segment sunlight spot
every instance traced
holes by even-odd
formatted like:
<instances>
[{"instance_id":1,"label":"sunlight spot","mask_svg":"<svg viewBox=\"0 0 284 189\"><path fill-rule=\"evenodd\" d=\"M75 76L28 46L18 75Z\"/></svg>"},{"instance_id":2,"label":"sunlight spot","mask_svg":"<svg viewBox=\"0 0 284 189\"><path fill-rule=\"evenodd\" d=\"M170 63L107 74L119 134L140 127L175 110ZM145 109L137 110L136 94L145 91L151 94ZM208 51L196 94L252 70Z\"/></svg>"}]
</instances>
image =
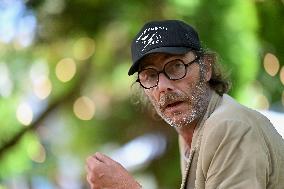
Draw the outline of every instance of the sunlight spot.
<instances>
[{"instance_id":1,"label":"sunlight spot","mask_svg":"<svg viewBox=\"0 0 284 189\"><path fill-rule=\"evenodd\" d=\"M280 79L283 85L284 85L284 66L282 66L280 73Z\"/></svg>"},{"instance_id":2,"label":"sunlight spot","mask_svg":"<svg viewBox=\"0 0 284 189\"><path fill-rule=\"evenodd\" d=\"M270 105L268 100L266 96L262 94L259 95L255 97L257 98L255 99L257 102L257 109L261 110L265 110L269 109L269 107Z\"/></svg>"},{"instance_id":3,"label":"sunlight spot","mask_svg":"<svg viewBox=\"0 0 284 189\"><path fill-rule=\"evenodd\" d=\"M75 43L73 47L73 49L74 57L78 60L85 60L92 56L95 50L95 43L93 39L85 37L78 39Z\"/></svg>"},{"instance_id":4,"label":"sunlight spot","mask_svg":"<svg viewBox=\"0 0 284 189\"><path fill-rule=\"evenodd\" d=\"M45 59L37 59L39 60L35 60L35 61L32 65L30 69L30 74L29 72L30 77L33 82L38 78L43 76L48 77L49 73L49 69L48 64Z\"/></svg>"},{"instance_id":5,"label":"sunlight spot","mask_svg":"<svg viewBox=\"0 0 284 189\"><path fill-rule=\"evenodd\" d=\"M65 6L65 1L63 0L47 0L49 1L44 1L41 7L42 7L42 11L45 12L47 13L45 14L58 14L62 13L62 12L64 9L66 5Z\"/></svg>"},{"instance_id":6,"label":"sunlight spot","mask_svg":"<svg viewBox=\"0 0 284 189\"><path fill-rule=\"evenodd\" d=\"M263 61L265 71L269 74L269 75L274 76L278 73L280 65L279 66L279 61L277 57L273 54L271 53L267 53L264 58L264 63Z\"/></svg>"},{"instance_id":7,"label":"sunlight spot","mask_svg":"<svg viewBox=\"0 0 284 189\"><path fill-rule=\"evenodd\" d=\"M38 59L32 64L29 75L33 84L33 90L35 94L39 99L43 99L47 98L50 94L52 90L52 84L49 78L49 70L48 63L43 59Z\"/></svg>"},{"instance_id":8,"label":"sunlight spot","mask_svg":"<svg viewBox=\"0 0 284 189\"><path fill-rule=\"evenodd\" d=\"M18 121L22 124L27 126L28 124L29 126L32 121L33 117L33 113L32 109L30 105L26 103L22 103L18 106L17 110L16 115Z\"/></svg>"},{"instance_id":9,"label":"sunlight spot","mask_svg":"<svg viewBox=\"0 0 284 189\"><path fill-rule=\"evenodd\" d=\"M84 120L91 120L93 117L95 113L95 105L93 101L89 98L84 96L80 97L75 101L75 102L73 106L73 110L75 114L79 119Z\"/></svg>"},{"instance_id":10,"label":"sunlight spot","mask_svg":"<svg viewBox=\"0 0 284 189\"><path fill-rule=\"evenodd\" d=\"M33 89L35 94L39 99L43 99L47 98L50 94L52 90L52 84L49 78L44 76L43 76L39 78L35 81L34 81L33 85Z\"/></svg>"},{"instance_id":11,"label":"sunlight spot","mask_svg":"<svg viewBox=\"0 0 284 189\"><path fill-rule=\"evenodd\" d=\"M67 82L71 80L74 76L76 72L76 64L73 59L69 58L65 58L61 60L60 60L56 66L56 75L59 80L63 82Z\"/></svg>"},{"instance_id":12,"label":"sunlight spot","mask_svg":"<svg viewBox=\"0 0 284 189\"><path fill-rule=\"evenodd\" d=\"M27 150L28 155L31 159L32 160L35 162L39 163L43 163L45 161L46 157L46 151L42 144L37 141L35 142L31 142L28 147Z\"/></svg>"}]
</instances>

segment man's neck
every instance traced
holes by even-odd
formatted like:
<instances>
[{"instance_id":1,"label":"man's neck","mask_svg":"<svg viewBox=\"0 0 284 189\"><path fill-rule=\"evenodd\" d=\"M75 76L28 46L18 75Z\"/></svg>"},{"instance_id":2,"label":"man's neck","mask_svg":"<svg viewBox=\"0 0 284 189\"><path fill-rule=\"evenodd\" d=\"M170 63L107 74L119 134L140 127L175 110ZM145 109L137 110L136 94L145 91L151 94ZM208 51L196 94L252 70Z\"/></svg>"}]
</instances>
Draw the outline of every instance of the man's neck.
<instances>
[{"instance_id":1,"label":"man's neck","mask_svg":"<svg viewBox=\"0 0 284 189\"><path fill-rule=\"evenodd\" d=\"M198 122L198 120L194 120L193 122L188 125L177 129L178 134L181 135L184 140L186 145L187 145L190 149L191 145L193 134Z\"/></svg>"}]
</instances>

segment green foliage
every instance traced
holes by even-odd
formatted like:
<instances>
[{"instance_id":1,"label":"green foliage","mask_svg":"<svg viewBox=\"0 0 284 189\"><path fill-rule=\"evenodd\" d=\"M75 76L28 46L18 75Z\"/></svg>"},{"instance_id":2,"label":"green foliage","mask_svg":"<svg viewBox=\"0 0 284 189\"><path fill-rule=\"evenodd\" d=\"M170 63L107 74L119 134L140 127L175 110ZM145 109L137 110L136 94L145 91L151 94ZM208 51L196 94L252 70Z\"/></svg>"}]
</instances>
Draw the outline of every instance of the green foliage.
<instances>
[{"instance_id":1,"label":"green foliage","mask_svg":"<svg viewBox=\"0 0 284 189\"><path fill-rule=\"evenodd\" d=\"M258 69L258 47L257 34L258 24L255 3L251 1L218 1L216 2L204 0L204 3L200 6L195 18L197 27L200 31L201 38L206 46L206 47L215 51L220 54L223 65L224 64L231 68L232 72L231 76L233 85L232 94L242 101L248 97L243 91L243 88L255 79ZM207 10L205 14L205 10Z\"/></svg>"},{"instance_id":2,"label":"green foliage","mask_svg":"<svg viewBox=\"0 0 284 189\"><path fill-rule=\"evenodd\" d=\"M177 141L177 135L174 130L161 121L154 118L147 109L143 110L131 103L132 90L131 86L136 77L128 77L127 72L131 63L130 44L133 37L143 24L148 20L167 19L182 19L195 26L199 33L204 48L210 49L217 52L220 56L220 62L231 71L231 77L233 85L231 94L242 103L252 106L251 97L260 93L266 96L271 104L277 104L277 108L283 111L283 107L280 102L283 91L283 85L279 78L279 72L273 77L267 74L263 67L263 57L269 52L274 54L279 60L281 69L284 59L284 19L283 2L274 0L270 1L259 1L235 0L227 1L193 0L123 1L75 0L43 1L27 1L28 7L36 13L38 25L36 38L34 44L23 49L12 43L8 44L0 43L0 63L8 67L13 85L12 93L7 96L0 96L0 147L5 149L0 155L0 183L17 177L25 172L24 178L29 182L34 177L40 175L51 183L56 183L61 173L62 159L71 157L80 163L78 171L82 183L85 183L84 168L85 158L96 151L108 149L108 146L119 147L141 135L157 131L166 137L168 145L164 154L149 162L136 171L136 175L146 175L155 179L158 184L158 188L178 188L180 183L179 155ZM38 73L37 77L46 74L52 85L52 90L46 99L39 99L35 95L31 70L35 67L39 67L48 73ZM76 117L74 103L81 96L86 96L94 102L94 117L90 120L84 121ZM73 78L67 82L60 81L56 74L56 67L63 58L71 58L76 63L76 72ZM23 126L17 119L16 114L18 106L22 102L31 102L34 113L33 122L28 126ZM80 59L76 53L88 54L89 44L81 40L86 38L95 46L94 52L84 59ZM9 141L15 139L16 134L25 129L28 130L10 146L3 147Z\"/></svg>"}]
</instances>

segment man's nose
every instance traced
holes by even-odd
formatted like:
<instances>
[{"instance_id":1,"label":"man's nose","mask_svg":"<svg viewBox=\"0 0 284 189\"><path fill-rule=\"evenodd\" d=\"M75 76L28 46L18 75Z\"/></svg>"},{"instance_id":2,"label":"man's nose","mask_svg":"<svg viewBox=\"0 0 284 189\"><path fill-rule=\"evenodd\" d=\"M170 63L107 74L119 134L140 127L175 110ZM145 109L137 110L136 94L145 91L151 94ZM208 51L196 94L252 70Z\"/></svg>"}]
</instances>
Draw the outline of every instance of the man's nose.
<instances>
[{"instance_id":1,"label":"man's nose","mask_svg":"<svg viewBox=\"0 0 284 189\"><path fill-rule=\"evenodd\" d=\"M161 94L161 92L165 92L168 91L173 90L173 86L172 82L174 82L168 78L164 73L160 73L159 76L159 82L157 88Z\"/></svg>"}]
</instances>

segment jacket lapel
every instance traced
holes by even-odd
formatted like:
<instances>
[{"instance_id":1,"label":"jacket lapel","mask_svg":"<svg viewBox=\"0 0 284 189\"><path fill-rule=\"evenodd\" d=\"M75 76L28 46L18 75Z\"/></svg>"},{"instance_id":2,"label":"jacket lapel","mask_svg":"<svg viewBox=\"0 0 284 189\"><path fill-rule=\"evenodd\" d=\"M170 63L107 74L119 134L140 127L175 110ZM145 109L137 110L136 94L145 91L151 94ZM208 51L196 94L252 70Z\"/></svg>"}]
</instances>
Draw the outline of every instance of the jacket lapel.
<instances>
[{"instance_id":1,"label":"jacket lapel","mask_svg":"<svg viewBox=\"0 0 284 189\"><path fill-rule=\"evenodd\" d=\"M191 150L188 160L188 161L185 168L185 172L184 172L182 181L180 189L185 189L186 184L189 177L189 171L191 166L192 160L194 156L195 153L195 149Z\"/></svg>"},{"instance_id":2,"label":"jacket lapel","mask_svg":"<svg viewBox=\"0 0 284 189\"><path fill-rule=\"evenodd\" d=\"M195 129L192 140L192 145L191 143L192 148L187 162L186 163L185 169L180 189L194 189L195 187L196 170L197 166L199 150L200 148L203 131L203 126L205 122L215 109L218 104L219 104L221 97L215 92L213 92L210 102L207 108L207 110L203 118L200 120ZM180 142L180 148L184 148L181 145L185 145L182 143L184 142L182 138L181 138Z\"/></svg>"}]
</instances>

